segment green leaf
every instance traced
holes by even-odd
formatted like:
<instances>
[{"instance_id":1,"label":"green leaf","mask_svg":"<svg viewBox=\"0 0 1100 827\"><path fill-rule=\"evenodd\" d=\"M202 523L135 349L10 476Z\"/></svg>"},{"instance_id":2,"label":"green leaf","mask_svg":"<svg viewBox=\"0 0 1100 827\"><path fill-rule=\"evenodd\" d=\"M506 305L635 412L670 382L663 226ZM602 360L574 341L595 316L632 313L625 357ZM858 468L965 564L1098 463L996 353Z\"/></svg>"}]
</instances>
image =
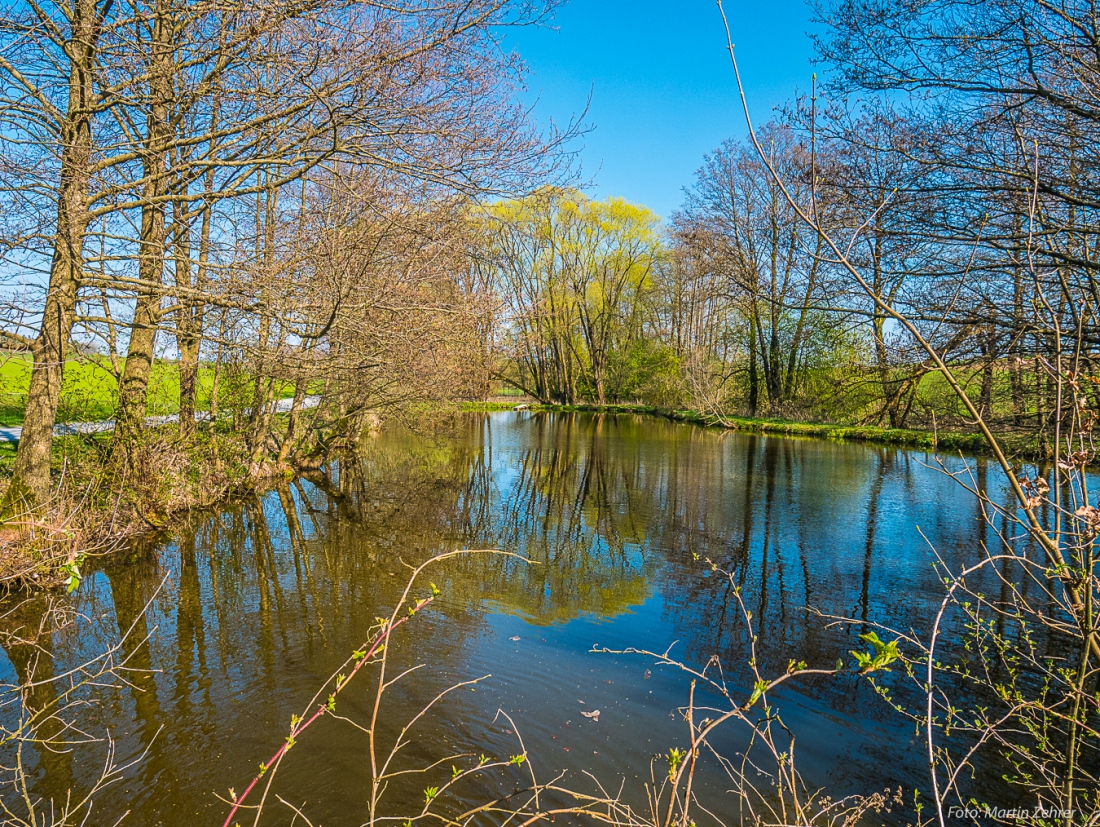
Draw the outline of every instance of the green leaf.
<instances>
[{"instance_id":1,"label":"green leaf","mask_svg":"<svg viewBox=\"0 0 1100 827\"><path fill-rule=\"evenodd\" d=\"M758 680L754 686L754 690L749 700L748 705L751 706L761 697L768 687L768 682L765 680Z\"/></svg>"},{"instance_id":2,"label":"green leaf","mask_svg":"<svg viewBox=\"0 0 1100 827\"><path fill-rule=\"evenodd\" d=\"M861 673L869 672L878 670L889 671L889 665L900 658L900 653L897 646L897 641L883 642L874 631L860 635L860 640L871 645L872 649L871 653L854 651L850 652L859 665Z\"/></svg>"}]
</instances>

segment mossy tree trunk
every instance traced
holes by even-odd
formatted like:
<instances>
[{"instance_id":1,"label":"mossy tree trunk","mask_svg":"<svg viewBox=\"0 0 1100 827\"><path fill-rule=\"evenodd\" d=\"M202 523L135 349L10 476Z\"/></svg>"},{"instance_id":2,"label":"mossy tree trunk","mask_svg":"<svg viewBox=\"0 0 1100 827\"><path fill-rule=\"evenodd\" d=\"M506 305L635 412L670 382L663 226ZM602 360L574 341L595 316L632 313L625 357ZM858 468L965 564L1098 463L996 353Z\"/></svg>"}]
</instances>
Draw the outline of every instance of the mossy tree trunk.
<instances>
[{"instance_id":1,"label":"mossy tree trunk","mask_svg":"<svg viewBox=\"0 0 1100 827\"><path fill-rule=\"evenodd\" d=\"M167 190L166 152L172 135L167 106L172 98L173 50L171 39L172 27L167 0L157 0L150 46L149 100L146 118L146 133L142 157L144 182L139 245L138 274L143 286L136 302L127 355L119 390L119 404L113 450L117 456L126 454L140 437L145 418L156 336L162 313L161 303L166 240L165 205Z\"/></svg>"},{"instance_id":2,"label":"mossy tree trunk","mask_svg":"<svg viewBox=\"0 0 1100 827\"><path fill-rule=\"evenodd\" d=\"M50 462L54 427L59 407L65 357L75 318L83 265L83 250L88 224L88 192L92 151L92 112L95 105L93 84L97 46L104 18L96 0L77 0L72 7L70 40L63 46L69 62L67 111L57 124L61 147L61 164L56 213L56 230L49 282L40 330L31 347L32 366L24 423L13 471L13 479L1 509L8 517L22 499L30 504L48 499L50 486Z\"/></svg>"},{"instance_id":3,"label":"mossy tree trunk","mask_svg":"<svg viewBox=\"0 0 1100 827\"><path fill-rule=\"evenodd\" d=\"M179 259L183 264L184 284L195 292L180 297L180 307L177 325L177 340L180 356L180 400L179 424L181 436L188 437L194 433L197 397L199 357L203 338L206 304L199 298L207 285L207 272L209 259L212 213L211 203L206 202L201 211L201 223L198 260L193 282L191 276L190 223L177 220L177 224L184 223L179 248ZM212 167L206 174L206 194L212 193L214 185L214 171ZM181 270L177 265L177 283L181 282ZM216 122L216 112L210 129L213 133Z\"/></svg>"}]
</instances>

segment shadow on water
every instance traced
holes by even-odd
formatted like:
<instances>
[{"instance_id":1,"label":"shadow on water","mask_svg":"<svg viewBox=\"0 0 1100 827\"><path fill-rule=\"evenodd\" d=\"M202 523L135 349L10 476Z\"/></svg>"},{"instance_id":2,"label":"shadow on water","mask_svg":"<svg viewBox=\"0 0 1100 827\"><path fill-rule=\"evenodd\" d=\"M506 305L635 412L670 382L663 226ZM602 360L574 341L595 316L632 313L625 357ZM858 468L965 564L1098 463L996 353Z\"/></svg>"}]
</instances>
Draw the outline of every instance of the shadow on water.
<instances>
[{"instance_id":1,"label":"shadow on water","mask_svg":"<svg viewBox=\"0 0 1100 827\"><path fill-rule=\"evenodd\" d=\"M854 648L871 623L923 631L942 595L932 549L957 566L978 560L994 534L959 487L923 454L839 443L729 434L630 416L506 414L463 417L452 434L430 439L402 432L385 433L368 444L364 456L213 515L200 516L174 539L106 559L73 598L88 623L47 636L41 645L8 645L3 670L11 683L65 669L128 630L129 683L87 711L86 730L111 732L121 759L147 753L134 770L100 796L93 822L156 825L219 824L229 786L241 788L284 736L294 715L398 598L410 564L452 548L500 548L531 558L477 555L455 559L433 575L444 596L393 641L394 667L428 666L398 686L380 731L391 738L405 718L453 682L491 675L477 690L457 693L423 724L404 759L411 764L459 752L505 756L519 751L499 708L512 715L534 760L545 769L588 769L607 780L648 778L651 757L685 741L677 710L686 700L686 682L640 658L593 654L592 645L666 650L696 664L718 655L731 681L752 685L745 665L749 642L727 579L711 574L706 559L731 572L758 621L761 671L780 673L792 659L827 668ZM787 721L797 733L803 773L835 795L927 786L923 756L913 725L887 708L865 682L849 675L798 685L778 697ZM364 735L338 721L321 719L280 774L279 792L325 825L360 824L365 817ZM105 748L101 743L69 753L44 750L33 758L39 793L48 796L91 783ZM30 601L5 620L10 627L35 628L44 601ZM366 713L370 700L366 683L340 702L349 718ZM394 785L394 804L421 802L424 779ZM1000 773L992 764L975 785L989 793ZM975 485L989 485L984 460L973 460ZM744 735L731 729L723 745L735 753ZM900 698L906 691L902 675L885 677ZM463 796L473 802L489 789L468 787ZM807 608L852 622L831 624ZM599 707L598 723L579 714Z\"/></svg>"}]
</instances>

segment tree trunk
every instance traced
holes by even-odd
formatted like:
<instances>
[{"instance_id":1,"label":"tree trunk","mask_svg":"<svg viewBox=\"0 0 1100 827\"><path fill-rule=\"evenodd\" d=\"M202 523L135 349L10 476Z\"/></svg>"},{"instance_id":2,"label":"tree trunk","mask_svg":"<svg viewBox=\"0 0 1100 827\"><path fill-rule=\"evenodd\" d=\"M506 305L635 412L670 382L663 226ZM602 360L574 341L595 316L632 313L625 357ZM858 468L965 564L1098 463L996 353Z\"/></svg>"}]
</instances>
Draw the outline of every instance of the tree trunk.
<instances>
[{"instance_id":1,"label":"tree trunk","mask_svg":"<svg viewBox=\"0 0 1100 827\"><path fill-rule=\"evenodd\" d=\"M177 337L180 353L180 435L186 437L194 433L197 407L198 362L204 331L205 304L195 296L180 297L181 311L180 321L185 322L184 328ZM202 211L197 270L193 285L190 278L190 250L189 223L184 236L186 254L187 286L192 287L198 292L206 288L212 220L212 208L210 202L205 201ZM208 197L212 192L214 187L214 168L207 170L205 191ZM211 120L211 133L217 128L217 110L215 101L215 110Z\"/></svg>"},{"instance_id":2,"label":"tree trunk","mask_svg":"<svg viewBox=\"0 0 1100 827\"><path fill-rule=\"evenodd\" d=\"M822 238L818 236L813 261L810 270L794 334L792 338L783 388L784 399L792 399L797 389L798 361L801 353L806 321L814 298L821 251L823 244Z\"/></svg>"},{"instance_id":3,"label":"tree trunk","mask_svg":"<svg viewBox=\"0 0 1100 827\"><path fill-rule=\"evenodd\" d=\"M757 415L759 399L759 382L757 360L757 353L754 340L755 338L755 330L750 334L749 349L749 367L748 371L749 379L749 414L754 417Z\"/></svg>"},{"instance_id":4,"label":"tree trunk","mask_svg":"<svg viewBox=\"0 0 1100 827\"><path fill-rule=\"evenodd\" d=\"M268 368L265 364L272 334L270 317L266 314L261 318L259 327L258 356L255 366L253 401L250 420L250 433L249 440L253 473L259 473L265 451L271 423L271 409L277 382L269 375L264 375ZM262 266L266 284L273 277L275 270L275 230L278 201L278 190L268 185L262 194L257 193L256 210L256 263Z\"/></svg>"},{"instance_id":5,"label":"tree trunk","mask_svg":"<svg viewBox=\"0 0 1100 827\"><path fill-rule=\"evenodd\" d=\"M176 337L179 354L179 430L182 437L189 437L194 433L195 420L199 342L199 332L197 328L197 302L189 296L180 298L176 319ZM175 279L178 286L192 288L190 227L185 204L177 202L174 206L176 231L175 248Z\"/></svg>"},{"instance_id":6,"label":"tree trunk","mask_svg":"<svg viewBox=\"0 0 1100 827\"><path fill-rule=\"evenodd\" d=\"M177 331L177 339L179 347L179 429L181 436L188 437L194 434L195 426L198 368L199 338L192 326L188 332Z\"/></svg>"},{"instance_id":7,"label":"tree trunk","mask_svg":"<svg viewBox=\"0 0 1100 827\"><path fill-rule=\"evenodd\" d=\"M262 394L258 394L254 402L252 421L252 426L250 430L251 470L255 476L262 472L274 410L276 381L268 378L263 384Z\"/></svg>"},{"instance_id":8,"label":"tree trunk","mask_svg":"<svg viewBox=\"0 0 1100 827\"><path fill-rule=\"evenodd\" d=\"M984 418L989 418L992 413L995 351L992 332L988 331L979 337L979 344L982 356L982 375L979 399L979 410Z\"/></svg>"},{"instance_id":9,"label":"tree trunk","mask_svg":"<svg viewBox=\"0 0 1100 827\"><path fill-rule=\"evenodd\" d=\"M1013 291L1013 326L1011 332L1012 339L1009 348L1009 355L1011 359L1010 377L1013 417L1013 425L1020 426L1024 424L1026 417L1026 394L1022 345L1024 334L1024 294L1021 268L1016 266L1013 273L1014 286Z\"/></svg>"},{"instance_id":10,"label":"tree trunk","mask_svg":"<svg viewBox=\"0 0 1100 827\"><path fill-rule=\"evenodd\" d=\"M0 512L9 517L22 501L31 506L48 498L50 485L50 460L54 427L59 406L65 356L74 320L83 264L83 247L88 223L87 196L92 149L91 108L94 102L93 75L97 45L102 23L95 0L77 0L72 7L71 38L66 48L70 60L68 100L65 118L61 124L61 167L57 206L57 224L49 283L40 331L31 348L32 367L23 428L17 451L12 480Z\"/></svg>"},{"instance_id":11,"label":"tree trunk","mask_svg":"<svg viewBox=\"0 0 1100 827\"><path fill-rule=\"evenodd\" d=\"M213 365L209 405L209 420L212 427L216 421L219 413L218 397L220 385L224 348L224 341L226 334L225 315L224 310L220 315L220 319L218 331L218 343Z\"/></svg>"},{"instance_id":12,"label":"tree trunk","mask_svg":"<svg viewBox=\"0 0 1100 827\"><path fill-rule=\"evenodd\" d=\"M189 436L194 432L197 407L198 361L204 333L205 305L199 298L181 298L181 314L182 330L178 331L177 340L180 351L180 430L181 436ZM197 292L206 288L210 243L211 221L211 211L208 204L202 214L199 255L196 277L192 286ZM187 246L188 276L190 272L190 246L188 242ZM212 172L208 180L207 192L212 189ZM210 406L213 412L216 403L212 401Z\"/></svg>"},{"instance_id":13,"label":"tree trunk","mask_svg":"<svg viewBox=\"0 0 1100 827\"><path fill-rule=\"evenodd\" d=\"M885 312L876 305L873 310L872 325L876 365L883 402L883 413L888 417L889 427L894 428L900 427L899 406L904 395L901 385L897 385L892 381L888 350L885 341ZM884 296L884 278L882 266L881 240L877 234L874 238L872 253L873 275L872 287L877 295ZM880 421L882 414L878 417Z\"/></svg>"},{"instance_id":14,"label":"tree trunk","mask_svg":"<svg viewBox=\"0 0 1100 827\"><path fill-rule=\"evenodd\" d=\"M277 461L279 465L285 464L290 456L300 438L299 431L301 412L307 383L303 378L296 383L294 396L289 414L287 431L279 451Z\"/></svg>"},{"instance_id":15,"label":"tree trunk","mask_svg":"<svg viewBox=\"0 0 1100 827\"><path fill-rule=\"evenodd\" d=\"M898 428L898 403L901 397L892 380L888 353L884 339L884 327L885 317L883 313L876 308L872 320L872 324L876 365L883 402L884 412L891 428ZM881 420L881 412L877 418Z\"/></svg>"},{"instance_id":16,"label":"tree trunk","mask_svg":"<svg viewBox=\"0 0 1100 827\"><path fill-rule=\"evenodd\" d=\"M148 388L154 356L155 339L161 316L161 296L167 235L166 231L164 198L167 192L166 154L171 128L168 118L168 103L171 99L173 63L171 36L172 27L166 9L167 0L158 0L153 28L150 69L150 102L146 120L147 132L142 161L144 178L139 245L139 278L147 288L138 295L130 331L130 340L120 388L113 451L128 452L142 433L146 412Z\"/></svg>"}]
</instances>

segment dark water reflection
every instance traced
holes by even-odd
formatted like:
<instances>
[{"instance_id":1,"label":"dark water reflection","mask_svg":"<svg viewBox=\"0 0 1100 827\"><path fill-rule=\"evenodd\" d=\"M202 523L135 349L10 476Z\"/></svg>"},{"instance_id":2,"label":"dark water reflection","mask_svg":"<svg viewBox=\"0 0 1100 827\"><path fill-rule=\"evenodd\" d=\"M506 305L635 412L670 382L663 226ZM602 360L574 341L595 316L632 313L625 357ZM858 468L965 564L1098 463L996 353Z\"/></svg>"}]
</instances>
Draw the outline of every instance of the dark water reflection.
<instances>
[{"instance_id":1,"label":"dark water reflection","mask_svg":"<svg viewBox=\"0 0 1100 827\"><path fill-rule=\"evenodd\" d=\"M90 622L44 638L48 659L31 647L9 646L2 666L9 680L63 670L130 629L131 685L106 696L83 723L90 732L110 731L120 760L146 756L101 796L90 823L152 825L220 824L227 809L214 795L241 788L286 734L291 718L398 598L408 563L452 548L500 548L525 554L538 566L499 556L460 557L434 576L444 597L394 641L395 665L428 664L414 679L399 685L381 729L392 733L408 714L453 682L492 675L475 690L456 693L420 730L405 760L415 763L462 751L505 756L519 751L499 708L512 715L538 768L587 768L606 780L647 778L650 757L686 741L675 711L686 700L686 681L639 658L592 654L592 645L663 650L677 641L676 654L698 664L717 654L733 679L747 685L748 641L727 579L710 575L696 558L710 558L734 574L761 628L757 654L764 672L781 672L792 658L827 667L856 647L867 622L925 630L942 595L930 543L954 566L977 562L992 534L973 501L924 454L858 445L729 434L630 416L499 414L464 418L452 433L434 438L386 433L370 444L364 459L197 521L174 540L107 559L74 598ZM928 787L921 744L912 724L889 710L862 680L848 676L801 684L778 697L787 721L796 732L804 775L836 796L893 786ZM304 737L280 774L278 791L322 825L360 824L365 818L365 738L350 726L324 719ZM43 796L88 785L100 768L104 746L31 758ZM392 789L395 811L421 800L426 781L416 779ZM340 703L350 717L368 710L366 684ZM36 626L34 604L5 620L10 629ZM806 607L857 621L830 627ZM744 735L733 728L718 745L735 753ZM986 487L984 462L971 460L979 487ZM995 500L1008 501L998 482L989 490ZM599 708L598 724L578 713ZM467 801L488 792L467 786ZM981 786L1000 774L990 766Z\"/></svg>"}]
</instances>

